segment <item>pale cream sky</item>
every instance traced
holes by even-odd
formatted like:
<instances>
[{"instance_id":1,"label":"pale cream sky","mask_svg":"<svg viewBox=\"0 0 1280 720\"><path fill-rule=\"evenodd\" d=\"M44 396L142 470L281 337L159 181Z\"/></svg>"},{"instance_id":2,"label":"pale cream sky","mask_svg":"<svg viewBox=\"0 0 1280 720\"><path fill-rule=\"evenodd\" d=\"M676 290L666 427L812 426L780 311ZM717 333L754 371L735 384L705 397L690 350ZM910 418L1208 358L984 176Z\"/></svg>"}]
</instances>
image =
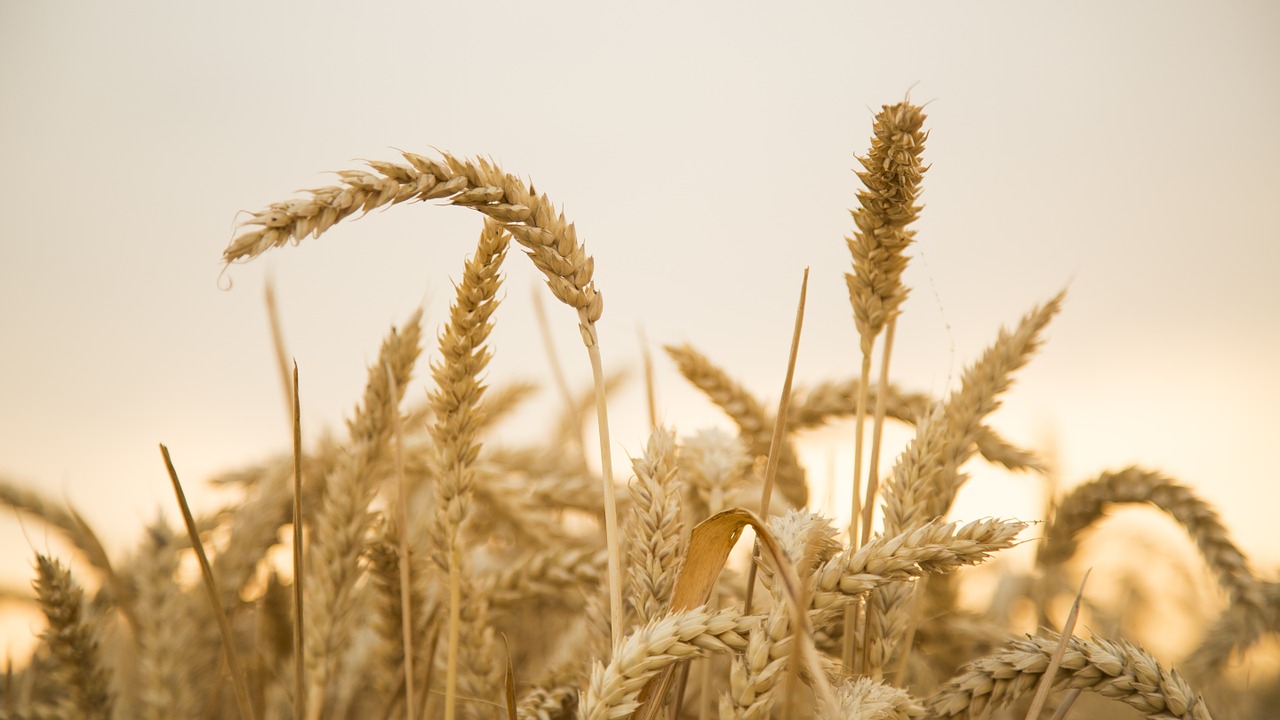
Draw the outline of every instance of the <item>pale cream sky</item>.
<instances>
[{"instance_id":1,"label":"pale cream sky","mask_svg":"<svg viewBox=\"0 0 1280 720\"><path fill-rule=\"evenodd\" d=\"M771 403L777 401L801 268L814 268L797 378L811 382L854 373L856 342L844 285L855 152L866 151L873 111L906 93L929 106L925 208L907 281L915 288L898 330L894 375L907 388L943 393L1004 325L1070 282L1069 303L993 424L1021 444L1055 438L1068 485L1135 462L1167 470L1217 505L1243 547L1271 568L1280 558L1274 519L1280 496L1273 467L1280 391L1280 240L1274 211L1280 192L1280 6L1272 3L1117 2L1113 3L813 3L389 3L358 9L348 3L0 3L0 334L0 472L75 502L119 555L159 511L176 518L156 443L168 444L198 506L209 507L201 479L286 447L287 434L261 299L264 276L275 275L289 347L301 366L306 435L337 428L357 399L383 331L426 300L428 328L436 329L480 223L472 213L427 205L395 207L231 271L232 291L218 290L219 253L232 236L236 214L332 181L324 172L395 157L395 148L489 155L561 203L594 254L605 303L601 340L607 366L638 365L637 327L655 343L692 341ZM538 281L528 262L511 262L490 380L549 379L527 297ZM977 481L958 513L1037 516L1038 481L995 478ZM664 416L684 433L723 420L658 357ZM11 515L0 520L0 582L24 586L30 576L31 548ZM645 436L637 386L612 410L619 449L638 449ZM550 307L568 371L582 384L590 376L571 312ZM812 457L825 458L839 433L809 441ZM49 534L27 521L29 542L43 549ZM522 415L528 435L542 416Z\"/></svg>"}]
</instances>

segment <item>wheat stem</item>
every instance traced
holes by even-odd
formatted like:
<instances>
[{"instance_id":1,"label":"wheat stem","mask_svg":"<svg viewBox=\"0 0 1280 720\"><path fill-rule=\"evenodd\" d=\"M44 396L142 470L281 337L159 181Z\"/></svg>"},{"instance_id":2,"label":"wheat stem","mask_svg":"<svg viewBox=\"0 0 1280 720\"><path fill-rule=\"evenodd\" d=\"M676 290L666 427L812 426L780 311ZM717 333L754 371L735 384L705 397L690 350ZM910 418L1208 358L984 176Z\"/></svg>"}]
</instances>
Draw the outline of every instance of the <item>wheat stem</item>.
<instances>
[{"instance_id":1,"label":"wheat stem","mask_svg":"<svg viewBox=\"0 0 1280 720\"><path fill-rule=\"evenodd\" d=\"M895 314L888 322L885 329L879 380L873 423L873 433L868 471L868 480L866 490L866 499L863 505L863 513L861 533L861 542L865 544L869 540L872 530L872 518L879 489L879 462L883 429L886 412L886 405L889 392L889 369L894 340L897 316Z\"/></svg>"},{"instance_id":2,"label":"wheat stem","mask_svg":"<svg viewBox=\"0 0 1280 720\"><path fill-rule=\"evenodd\" d=\"M803 321L807 292L809 268L805 267L803 274L802 285L794 324L787 369L776 415L765 474L765 481L762 491L760 517L768 518L772 490L777 472L786 425L787 411L791 395L791 390ZM756 574L758 565L753 561L749 571L746 590L745 613L751 613ZM753 558L758 554L758 545L753 551Z\"/></svg>"},{"instance_id":3,"label":"wheat stem","mask_svg":"<svg viewBox=\"0 0 1280 720\"><path fill-rule=\"evenodd\" d=\"M249 699L247 677L235 645L230 624L221 602L221 595L191 513L167 447L161 443L160 448L164 462L175 492L191 543L196 553L207 593L221 634L227 662L232 675L233 687L242 720L255 720L255 715Z\"/></svg>"},{"instance_id":4,"label":"wheat stem","mask_svg":"<svg viewBox=\"0 0 1280 720\"><path fill-rule=\"evenodd\" d=\"M306 715L305 655L304 634L304 580L302 490L302 462L299 391L299 375L296 360L293 364L291 390L288 394L293 416L292 433L294 468L292 531L293 615L294 687L294 720L302 720ZM274 318L274 301L269 299L268 304Z\"/></svg>"},{"instance_id":5,"label":"wheat stem","mask_svg":"<svg viewBox=\"0 0 1280 720\"><path fill-rule=\"evenodd\" d=\"M606 543L608 563L611 636L611 646L616 649L622 642L624 625L622 595L622 580L621 553L619 541L619 527L615 489L613 478L604 375L595 323L590 320L586 309L580 309L582 335L587 348L592 369L596 403L596 410L601 458L601 472L605 517Z\"/></svg>"}]
</instances>

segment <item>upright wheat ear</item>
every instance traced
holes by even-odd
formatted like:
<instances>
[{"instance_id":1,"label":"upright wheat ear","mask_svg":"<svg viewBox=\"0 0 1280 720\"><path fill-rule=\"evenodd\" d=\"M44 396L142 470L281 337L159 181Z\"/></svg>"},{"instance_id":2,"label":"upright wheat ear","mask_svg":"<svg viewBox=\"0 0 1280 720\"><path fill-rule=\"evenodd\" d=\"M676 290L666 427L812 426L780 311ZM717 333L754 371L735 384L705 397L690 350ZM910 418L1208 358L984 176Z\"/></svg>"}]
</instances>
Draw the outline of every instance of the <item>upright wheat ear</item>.
<instances>
[{"instance_id":1,"label":"upright wheat ear","mask_svg":"<svg viewBox=\"0 0 1280 720\"><path fill-rule=\"evenodd\" d=\"M845 239L853 259L854 272L845 274L862 356L856 407L854 469L849 535L851 544L864 544L870 539L878 482L879 453L889 385L889 369L897 318L908 291L900 278L908 262L903 251L913 241L914 231L906 228L917 217L920 208L914 204L923 170L919 158L926 135L921 129L925 117L920 108L905 102L886 107L875 117L873 142L868 156L858 159L865 171L858 173L866 188L858 193L859 208L851 211L857 229L853 237ZM865 498L862 494L862 468L864 433L872 351L881 330L885 331ZM842 657L846 667L853 668L855 632L845 632ZM846 628L855 623L855 608L850 607L845 616Z\"/></svg>"},{"instance_id":2,"label":"upright wheat ear","mask_svg":"<svg viewBox=\"0 0 1280 720\"><path fill-rule=\"evenodd\" d=\"M63 708L68 714L84 718L106 720L111 717L112 698L107 675L102 667L96 633L86 620L83 590L72 579L69 571L56 560L37 553L37 579L34 584L40 607L48 621L48 626L42 635L53 658L53 671L69 692Z\"/></svg>"}]
</instances>

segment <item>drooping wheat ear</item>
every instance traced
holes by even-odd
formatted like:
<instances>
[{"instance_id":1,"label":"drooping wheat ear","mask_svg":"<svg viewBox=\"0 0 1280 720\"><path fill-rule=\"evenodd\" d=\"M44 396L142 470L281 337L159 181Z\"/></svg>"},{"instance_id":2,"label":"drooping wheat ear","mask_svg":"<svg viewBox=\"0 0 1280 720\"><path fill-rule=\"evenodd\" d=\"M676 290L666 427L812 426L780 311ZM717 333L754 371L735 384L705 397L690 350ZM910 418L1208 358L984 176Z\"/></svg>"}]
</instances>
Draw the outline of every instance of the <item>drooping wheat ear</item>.
<instances>
[{"instance_id":1,"label":"drooping wheat ear","mask_svg":"<svg viewBox=\"0 0 1280 720\"><path fill-rule=\"evenodd\" d=\"M37 578L34 583L39 605L49 624L41 636L53 659L52 678L64 688L64 709L78 718L107 720L111 717L113 698L110 692L108 675L101 662L97 632L85 616L83 590L73 580L69 571L56 560L37 553Z\"/></svg>"},{"instance_id":2,"label":"drooping wheat ear","mask_svg":"<svg viewBox=\"0 0 1280 720\"><path fill-rule=\"evenodd\" d=\"M372 521L369 506L378 486L373 471L387 450L393 416L399 409L392 401L398 399L389 384L393 379L398 389L409 383L420 349L420 309L397 331L394 327L383 341L377 363L370 365L364 398L348 425L350 448L338 458L337 466L323 480L326 487L312 530L306 584L305 660L308 689L306 705L309 720L317 720L325 710L325 696L337 670L353 625L353 592L363 570L359 562Z\"/></svg>"},{"instance_id":3,"label":"drooping wheat ear","mask_svg":"<svg viewBox=\"0 0 1280 720\"><path fill-rule=\"evenodd\" d=\"M667 666L685 659L698 656L707 651L724 652L745 647L746 641L743 635L748 629L750 621L742 617L740 609L708 610L703 606L689 610L673 611L657 616L631 634L616 648L608 664L593 662L589 684L580 699L578 717L582 720L604 720L626 717L639 707L638 696L645 684Z\"/></svg>"},{"instance_id":4,"label":"drooping wheat ear","mask_svg":"<svg viewBox=\"0 0 1280 720\"><path fill-rule=\"evenodd\" d=\"M170 528L160 520L148 528L146 542L138 556L133 571L136 588L136 615L139 621L138 634L138 697L141 717L158 720L175 716L191 717L199 714L190 668L195 665L192 630L195 623L190 613L190 606L175 578L179 565L178 540ZM175 663L174 658L185 657L193 662Z\"/></svg>"},{"instance_id":5,"label":"drooping wheat ear","mask_svg":"<svg viewBox=\"0 0 1280 720\"><path fill-rule=\"evenodd\" d=\"M1092 481L1079 486L1066 495L1058 506L1039 553L1039 562L1046 566L1056 566L1069 560L1075 553L1085 530L1104 517L1107 509L1113 505L1129 503L1150 504L1162 510L1182 525L1198 547L1208 567L1214 571L1231 602L1230 617L1231 635L1244 645L1267 624L1268 611L1261 584L1251 570L1246 557L1235 544L1213 508L1190 489L1160 473L1129 466L1119 471L1103 473ZM1198 670L1211 667L1192 654L1189 666Z\"/></svg>"},{"instance_id":6,"label":"drooping wheat ear","mask_svg":"<svg viewBox=\"0 0 1280 720\"><path fill-rule=\"evenodd\" d=\"M450 311L450 321L439 337L441 360L431 364L436 387L429 396L435 420L430 428L435 448L437 512L431 534L446 565L449 585L449 605L446 665L446 720L454 720L459 686L459 658L463 627L463 575L467 572L461 530L470 513L475 473L474 465L480 450L478 435L484 389L480 377L492 354L486 343L492 327L491 317L498 304L497 294L502 282L500 271L509 243L508 236L500 223L487 218L474 257L467 262ZM484 609L471 606L471 620L487 616ZM484 656L486 648L472 645L468 657ZM480 673L487 677L495 668L490 656L489 667ZM474 678L471 686L483 684Z\"/></svg>"},{"instance_id":7,"label":"drooping wheat ear","mask_svg":"<svg viewBox=\"0 0 1280 720\"><path fill-rule=\"evenodd\" d=\"M907 691L864 677L856 680L851 679L836 687L837 706L833 707L818 705L815 709L815 719L820 720L909 720L924 716L925 710L923 704L913 698Z\"/></svg>"},{"instance_id":8,"label":"drooping wheat ear","mask_svg":"<svg viewBox=\"0 0 1280 720\"><path fill-rule=\"evenodd\" d=\"M544 195L536 194L531 186L485 159L465 160L443 153L444 163L408 152L402 154L409 165L375 161L368 162L373 172L360 170L338 171L341 185L312 189L309 198L275 203L252 215L247 224L260 227L237 236L222 254L226 263L250 259L291 240L300 241L310 235L316 237L349 216L409 200L445 199L455 206L471 207L504 226L527 250L532 261L547 277L548 286L559 300L586 314L585 323L595 323L601 315L602 299L593 282L594 262L576 236L576 230Z\"/></svg>"},{"instance_id":9,"label":"drooping wheat ear","mask_svg":"<svg viewBox=\"0 0 1280 720\"><path fill-rule=\"evenodd\" d=\"M1119 471L1103 473L1092 481L1077 487L1063 498L1040 546L1039 561L1046 564L1063 563L1074 555L1085 530L1104 517L1109 506L1128 503L1145 503L1159 508L1180 523L1197 545L1207 565L1217 574L1220 584L1234 603L1257 609L1257 619L1261 621L1265 604L1260 584L1250 569L1247 559L1234 543L1214 510L1191 490L1160 473L1130 466Z\"/></svg>"},{"instance_id":10,"label":"drooping wheat ear","mask_svg":"<svg viewBox=\"0 0 1280 720\"><path fill-rule=\"evenodd\" d=\"M222 255L227 263L248 259L288 241L322 233L338 221L355 213L409 200L449 199L451 204L473 208L504 227L524 247L535 266L542 271L554 296L578 311L580 333L590 357L596 388L597 419L599 428L606 539L610 560L610 605L615 640L620 640L622 617L619 535L604 387L604 372L599 350L597 322L602 314L602 297L593 284L594 261L577 238L573 227L545 196L536 194L528 184L484 159L464 160L443 153L444 163L412 153L402 153L409 165L370 161L373 171L339 171L342 185L311 190L309 199L277 203L253 215L248 224L260 226L235 238Z\"/></svg>"},{"instance_id":11,"label":"drooping wheat ear","mask_svg":"<svg viewBox=\"0 0 1280 720\"><path fill-rule=\"evenodd\" d=\"M1209 711L1201 699L1176 671L1164 669L1148 652L1126 642L1095 638L1091 641L1071 637L1053 686L1055 690L1078 689L1093 692L1128 704L1152 719L1210 720ZM992 709L1006 706L1033 692L1060 642L1057 633L1012 641L1007 649L969 664L966 670L951 680L926 702L931 712L941 718L982 718Z\"/></svg>"},{"instance_id":12,"label":"drooping wheat ear","mask_svg":"<svg viewBox=\"0 0 1280 720\"><path fill-rule=\"evenodd\" d=\"M1272 581L1263 583L1261 589L1265 604L1263 622L1259 623L1249 607L1234 603L1226 609L1205 633L1199 645L1183 662L1184 670L1197 681L1203 678L1208 679L1226 668L1233 653L1247 650L1267 634L1280 635L1280 582Z\"/></svg>"},{"instance_id":13,"label":"drooping wheat ear","mask_svg":"<svg viewBox=\"0 0 1280 720\"><path fill-rule=\"evenodd\" d=\"M681 374L724 411L738 426L744 439L749 445L749 452L756 457L768 457L774 420L756 398L703 355L689 345L678 346L663 346L665 350L677 364ZM807 504L809 491L803 470L800 466L792 443L784 440L775 481L777 489L791 507L802 508Z\"/></svg>"},{"instance_id":14,"label":"drooping wheat ear","mask_svg":"<svg viewBox=\"0 0 1280 720\"><path fill-rule=\"evenodd\" d=\"M864 170L857 173L866 188L858 192L859 207L850 211L857 229L846 241L853 258L854 272L846 274L846 280L864 355L870 355L875 339L890 319L898 314L908 291L900 279L908 261L903 253L916 234L905 227L918 216L920 209L916 204L919 183L924 171L919 157L928 134L921 129L926 116L919 107L903 102L883 108L875 118L871 148L868 156L857 158Z\"/></svg>"},{"instance_id":15,"label":"drooping wheat ear","mask_svg":"<svg viewBox=\"0 0 1280 720\"><path fill-rule=\"evenodd\" d=\"M634 610L637 624L644 624L668 607L683 548L683 528L680 492L681 480L677 468L675 438L671 431L654 426L642 457L632 460L635 477L629 488L632 502L624 529L629 542L628 565L628 595Z\"/></svg>"}]
</instances>

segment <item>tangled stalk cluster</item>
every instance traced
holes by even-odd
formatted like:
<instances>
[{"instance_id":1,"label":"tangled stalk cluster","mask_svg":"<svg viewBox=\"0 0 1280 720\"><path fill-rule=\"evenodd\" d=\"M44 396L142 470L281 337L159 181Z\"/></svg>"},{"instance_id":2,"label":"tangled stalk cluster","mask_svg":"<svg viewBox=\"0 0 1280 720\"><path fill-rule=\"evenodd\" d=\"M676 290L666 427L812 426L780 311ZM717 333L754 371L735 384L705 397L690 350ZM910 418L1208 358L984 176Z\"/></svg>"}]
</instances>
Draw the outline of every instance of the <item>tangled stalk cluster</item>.
<instances>
[{"instance_id":1,"label":"tangled stalk cluster","mask_svg":"<svg viewBox=\"0 0 1280 720\"><path fill-rule=\"evenodd\" d=\"M1081 538L1115 504L1150 503L1184 526L1225 591L1227 607L1186 667L1194 684L1131 641L1074 635L1074 609L1065 630L1018 636L1009 614L959 603L955 571L981 564L1025 539L1026 522L988 518L949 520L974 454L1018 472L1044 472L1035 455L1002 439L987 423L1016 371L1030 359L1064 300L1059 293L1002 332L945 400L909 392L889 381L893 333L908 291L903 281L924 170L925 115L908 101L882 108L861 167L847 284L861 353L859 374L788 390L775 410L691 345L666 348L681 373L723 410L738 431L653 428L624 493L613 482L606 408L609 386L598 348L602 304L591 259L571 224L544 194L488 161L416 155L338 173L339 183L256 212L223 254L229 264L320 235L347 218L406 201L442 200L485 216L474 256L467 260L430 369L432 388L424 405L402 406L423 346L420 312L388 333L345 436L219 477L240 499L209 516L186 520L188 537L160 519L133 553L112 560L75 510L0 477L0 498L65 534L100 583L91 601L61 563L39 555L34 599L49 620L34 658L0 688L0 718L517 718L524 720L835 718L1022 718L1029 710L1064 718L1081 691L1120 702L1151 718L1264 717L1267 689L1231 694L1228 664L1280 628L1277 585L1258 579L1211 507L1164 475L1133 468L1103 475L1054 500L1044 519L1035 573L1005 571L1018 601L1051 623L1071 582ZM485 388L489 335L498 309L503 261L511 239L523 247L555 297L575 310L594 373L588 392L576 399L560 377L566 404L546 443L515 447L494 441L491 428L531 393L527 386ZM811 493L794 434L851 416L856 422L853 524L841 529L808 506ZM878 462L886 419L916 430L879 487ZM727 561L746 526L758 536L750 573ZM595 414L603 461L592 467L581 450L584 424ZM193 551L204 567L203 582L193 582L182 568ZM863 478L863 422L873 427L867 472ZM874 349L883 337L879 378L870 378ZM295 550L292 566L275 549L282 544Z\"/></svg>"}]
</instances>

